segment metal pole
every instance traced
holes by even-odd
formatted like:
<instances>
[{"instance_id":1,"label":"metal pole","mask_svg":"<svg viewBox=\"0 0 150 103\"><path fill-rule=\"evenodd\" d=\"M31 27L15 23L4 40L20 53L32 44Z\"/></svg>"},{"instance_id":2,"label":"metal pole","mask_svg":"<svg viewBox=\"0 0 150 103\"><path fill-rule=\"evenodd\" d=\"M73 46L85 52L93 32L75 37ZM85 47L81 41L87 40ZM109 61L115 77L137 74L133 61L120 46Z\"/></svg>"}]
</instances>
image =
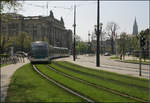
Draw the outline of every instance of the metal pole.
<instances>
[{"instance_id":1,"label":"metal pole","mask_svg":"<svg viewBox=\"0 0 150 103\"><path fill-rule=\"evenodd\" d=\"M90 54L90 33L88 33L88 52L86 53Z\"/></svg>"},{"instance_id":2,"label":"metal pole","mask_svg":"<svg viewBox=\"0 0 150 103\"><path fill-rule=\"evenodd\" d=\"M139 76L141 76L141 61L142 53L141 40L141 36L139 40L140 44L139 42L140 46L140 51L139 64Z\"/></svg>"},{"instance_id":3,"label":"metal pole","mask_svg":"<svg viewBox=\"0 0 150 103\"><path fill-rule=\"evenodd\" d=\"M96 60L96 66L99 67L100 65L100 60L99 51L100 53L99 48L99 30L100 32L99 27L99 0L98 0L97 5L97 47Z\"/></svg>"},{"instance_id":4,"label":"metal pole","mask_svg":"<svg viewBox=\"0 0 150 103\"><path fill-rule=\"evenodd\" d=\"M47 17L48 15L48 1L47 3Z\"/></svg>"},{"instance_id":5,"label":"metal pole","mask_svg":"<svg viewBox=\"0 0 150 103\"><path fill-rule=\"evenodd\" d=\"M100 54L102 55L103 54L103 50L102 45L103 45L102 36L102 28L101 26L100 35L100 39L101 37L100 42Z\"/></svg>"},{"instance_id":6,"label":"metal pole","mask_svg":"<svg viewBox=\"0 0 150 103\"><path fill-rule=\"evenodd\" d=\"M142 53L140 49L140 53L139 64L139 76L141 76L141 59Z\"/></svg>"},{"instance_id":7,"label":"metal pole","mask_svg":"<svg viewBox=\"0 0 150 103\"><path fill-rule=\"evenodd\" d=\"M2 26L2 19L1 21L2 17L2 6L1 2L3 1L0 1L0 39L2 36L1 37L2 33L1 35L2 31L1 32L2 28L1 30Z\"/></svg>"},{"instance_id":8,"label":"metal pole","mask_svg":"<svg viewBox=\"0 0 150 103\"><path fill-rule=\"evenodd\" d=\"M32 41L35 41L34 29L34 23L33 25L33 36Z\"/></svg>"},{"instance_id":9,"label":"metal pole","mask_svg":"<svg viewBox=\"0 0 150 103\"><path fill-rule=\"evenodd\" d=\"M150 36L149 36L148 38L148 42L149 40L148 45L148 54L150 60L150 44L149 46L150 42ZM149 66L149 87L150 85L150 64ZM150 88L149 90L149 103L150 101ZM150 30L150 26L149 25L149 30ZM150 6L150 1L149 4ZM149 33L149 34L150 35L150 32Z\"/></svg>"},{"instance_id":10,"label":"metal pole","mask_svg":"<svg viewBox=\"0 0 150 103\"><path fill-rule=\"evenodd\" d=\"M74 62L76 58L76 49L75 47L76 43L75 37L76 31L76 5L74 5L74 47L73 58Z\"/></svg>"},{"instance_id":11,"label":"metal pole","mask_svg":"<svg viewBox=\"0 0 150 103\"><path fill-rule=\"evenodd\" d=\"M24 17L22 17L21 26L21 32L24 32Z\"/></svg>"},{"instance_id":12,"label":"metal pole","mask_svg":"<svg viewBox=\"0 0 150 103\"><path fill-rule=\"evenodd\" d=\"M23 35L24 29L24 17L22 17L21 26L21 37ZM23 43L21 43L21 48L22 52L24 48L23 46ZM23 37L22 39L24 39Z\"/></svg>"},{"instance_id":13,"label":"metal pole","mask_svg":"<svg viewBox=\"0 0 150 103\"><path fill-rule=\"evenodd\" d=\"M115 43L116 47L116 56L118 56L117 45L117 34L115 34L116 38L115 37L116 45Z\"/></svg>"}]
</instances>

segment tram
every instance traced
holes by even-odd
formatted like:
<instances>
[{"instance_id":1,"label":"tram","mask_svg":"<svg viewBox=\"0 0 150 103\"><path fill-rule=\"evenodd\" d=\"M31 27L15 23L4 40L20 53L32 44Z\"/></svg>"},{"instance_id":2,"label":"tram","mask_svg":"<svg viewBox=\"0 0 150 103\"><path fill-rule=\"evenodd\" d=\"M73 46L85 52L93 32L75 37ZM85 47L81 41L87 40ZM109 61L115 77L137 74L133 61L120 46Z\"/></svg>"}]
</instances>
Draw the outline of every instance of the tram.
<instances>
[{"instance_id":1,"label":"tram","mask_svg":"<svg viewBox=\"0 0 150 103\"><path fill-rule=\"evenodd\" d=\"M70 54L68 48L59 47L55 47L51 45L50 46L47 42L43 41L35 41L37 42L32 42L31 45L31 50L29 55L29 59L31 63L48 63L53 59L57 58L70 56Z\"/></svg>"}]
</instances>

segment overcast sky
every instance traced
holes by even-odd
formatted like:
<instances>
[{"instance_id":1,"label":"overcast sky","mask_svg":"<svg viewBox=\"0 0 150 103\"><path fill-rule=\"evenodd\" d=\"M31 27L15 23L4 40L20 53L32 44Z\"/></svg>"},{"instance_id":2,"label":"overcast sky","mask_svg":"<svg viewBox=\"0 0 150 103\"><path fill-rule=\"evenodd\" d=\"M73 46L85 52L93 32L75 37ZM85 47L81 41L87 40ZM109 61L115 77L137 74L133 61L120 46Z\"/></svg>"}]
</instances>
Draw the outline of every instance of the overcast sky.
<instances>
[{"instance_id":1,"label":"overcast sky","mask_svg":"<svg viewBox=\"0 0 150 103\"><path fill-rule=\"evenodd\" d=\"M49 15L49 11L52 10L55 18L60 20L61 15L64 18L65 26L67 29L71 29L73 32L73 28L72 26L74 22L73 19L74 10L73 9L74 4L76 4L77 8L76 11L76 26L77 24L76 32L82 39L83 41L88 40L88 32L90 33L94 32L94 26L97 22L97 3L96 1L25 1L23 4L23 6L22 10L19 10L18 13L23 15L26 16L32 16L45 15L43 16ZM122 33L120 32L125 32L129 34L132 34L134 20L136 16L136 18L137 22L139 31L140 31L149 27L149 1L100 1L100 22L104 23L103 24L103 29L104 31L107 24L107 23L112 21L117 23L119 25L120 29L118 30L118 34ZM46 6L47 4L47 2L48 2L48 10Z\"/></svg>"}]
</instances>

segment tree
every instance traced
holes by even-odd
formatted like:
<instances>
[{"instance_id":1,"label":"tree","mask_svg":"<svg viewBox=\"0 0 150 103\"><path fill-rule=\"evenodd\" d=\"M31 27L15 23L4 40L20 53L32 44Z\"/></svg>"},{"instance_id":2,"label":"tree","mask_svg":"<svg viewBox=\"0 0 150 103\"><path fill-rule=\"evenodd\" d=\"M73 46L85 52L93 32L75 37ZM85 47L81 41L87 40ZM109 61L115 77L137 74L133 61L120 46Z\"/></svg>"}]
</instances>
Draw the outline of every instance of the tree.
<instances>
[{"instance_id":1,"label":"tree","mask_svg":"<svg viewBox=\"0 0 150 103\"><path fill-rule=\"evenodd\" d=\"M145 47L146 53L145 53L147 58L149 58L150 56L149 54L150 52L149 48L150 44L150 40L149 42L150 38L150 29L148 27L144 32L146 40L146 44Z\"/></svg>"},{"instance_id":2,"label":"tree","mask_svg":"<svg viewBox=\"0 0 150 103\"><path fill-rule=\"evenodd\" d=\"M11 37L8 37L8 35L2 33L1 29L2 30L1 26L2 28L2 21L6 23L8 23L10 18L10 16L3 14L1 13L5 11L5 9L11 10L12 9L16 12L18 7L20 7L21 6L22 8L21 2L19 2L16 0L3 0L1 1L0 2L0 38L1 42L0 49L1 53L5 52L5 51L11 44L10 39L7 39Z\"/></svg>"},{"instance_id":3,"label":"tree","mask_svg":"<svg viewBox=\"0 0 150 103\"><path fill-rule=\"evenodd\" d=\"M1 53L7 52L7 49L8 51L10 47L14 47L14 51L22 50L23 51L27 51L25 52L29 51L31 42L32 42L32 38L31 38L30 34L29 34L25 32L21 32L20 34L16 36L17 35L12 36L4 35L0 36L1 38L1 46L0 44Z\"/></svg>"},{"instance_id":4,"label":"tree","mask_svg":"<svg viewBox=\"0 0 150 103\"><path fill-rule=\"evenodd\" d=\"M88 44L86 42L80 41L82 42L78 42L76 49L77 49L77 53L79 54L83 54L87 53L88 49Z\"/></svg>"},{"instance_id":5,"label":"tree","mask_svg":"<svg viewBox=\"0 0 150 103\"><path fill-rule=\"evenodd\" d=\"M14 11L17 11L17 8L21 6L22 7L21 3L16 0L2 0L2 1L0 1L0 11L3 12L6 7L9 10L13 9ZM20 1L21 1L21 0ZM23 0L22 1L23 1Z\"/></svg>"},{"instance_id":6,"label":"tree","mask_svg":"<svg viewBox=\"0 0 150 103\"><path fill-rule=\"evenodd\" d=\"M75 35L77 36L75 37L76 39L77 44L78 42L82 41L81 37L79 35Z\"/></svg>"},{"instance_id":7,"label":"tree","mask_svg":"<svg viewBox=\"0 0 150 103\"><path fill-rule=\"evenodd\" d=\"M32 38L31 37L28 33L24 32L22 32L17 36L16 41L17 48L19 48L19 50L24 51L28 51L30 47L31 41L32 43Z\"/></svg>"},{"instance_id":8,"label":"tree","mask_svg":"<svg viewBox=\"0 0 150 103\"><path fill-rule=\"evenodd\" d=\"M4 49L6 41L6 36L3 35L3 37L1 34L0 39L1 43L0 44L0 50L2 54L5 50Z\"/></svg>"},{"instance_id":9,"label":"tree","mask_svg":"<svg viewBox=\"0 0 150 103\"><path fill-rule=\"evenodd\" d=\"M147 30L142 30L139 34L139 36L141 41L141 36L142 37L145 39L142 41L139 42L141 42L140 45L140 49L142 52L142 57L144 60L144 62L146 58L149 58L149 37L150 39L149 33L149 29L145 29ZM143 45L141 45L142 42L145 44Z\"/></svg>"},{"instance_id":10,"label":"tree","mask_svg":"<svg viewBox=\"0 0 150 103\"><path fill-rule=\"evenodd\" d=\"M115 35L117 30L119 29L119 25L114 22L108 22L106 28L107 33L111 41L111 53L114 54L114 40L116 36L117 35Z\"/></svg>"},{"instance_id":11,"label":"tree","mask_svg":"<svg viewBox=\"0 0 150 103\"><path fill-rule=\"evenodd\" d=\"M82 41L81 37L78 35L76 35L76 54L82 54L87 53L88 47L88 43Z\"/></svg>"},{"instance_id":12,"label":"tree","mask_svg":"<svg viewBox=\"0 0 150 103\"><path fill-rule=\"evenodd\" d=\"M139 41L137 36L133 36L131 39L131 45L130 45L133 50L139 50Z\"/></svg>"},{"instance_id":13,"label":"tree","mask_svg":"<svg viewBox=\"0 0 150 103\"><path fill-rule=\"evenodd\" d=\"M118 46L120 52L123 57L123 59L125 59L125 55L128 47L128 43L129 39L128 35L124 32L122 32L120 36L120 40L119 38L118 43L119 48Z\"/></svg>"}]
</instances>

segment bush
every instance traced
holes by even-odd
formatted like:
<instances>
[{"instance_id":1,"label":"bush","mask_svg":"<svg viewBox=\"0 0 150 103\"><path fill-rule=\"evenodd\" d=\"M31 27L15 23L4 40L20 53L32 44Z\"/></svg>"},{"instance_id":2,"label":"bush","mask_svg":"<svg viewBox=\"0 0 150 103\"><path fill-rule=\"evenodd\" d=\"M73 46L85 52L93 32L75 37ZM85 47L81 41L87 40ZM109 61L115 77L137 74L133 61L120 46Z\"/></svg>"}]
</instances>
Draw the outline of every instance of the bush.
<instances>
[{"instance_id":1,"label":"bush","mask_svg":"<svg viewBox=\"0 0 150 103\"><path fill-rule=\"evenodd\" d=\"M118 56L111 56L110 59L120 59L120 57Z\"/></svg>"},{"instance_id":2,"label":"bush","mask_svg":"<svg viewBox=\"0 0 150 103\"><path fill-rule=\"evenodd\" d=\"M7 54L0 54L0 58L5 57L9 57L9 55Z\"/></svg>"}]
</instances>

